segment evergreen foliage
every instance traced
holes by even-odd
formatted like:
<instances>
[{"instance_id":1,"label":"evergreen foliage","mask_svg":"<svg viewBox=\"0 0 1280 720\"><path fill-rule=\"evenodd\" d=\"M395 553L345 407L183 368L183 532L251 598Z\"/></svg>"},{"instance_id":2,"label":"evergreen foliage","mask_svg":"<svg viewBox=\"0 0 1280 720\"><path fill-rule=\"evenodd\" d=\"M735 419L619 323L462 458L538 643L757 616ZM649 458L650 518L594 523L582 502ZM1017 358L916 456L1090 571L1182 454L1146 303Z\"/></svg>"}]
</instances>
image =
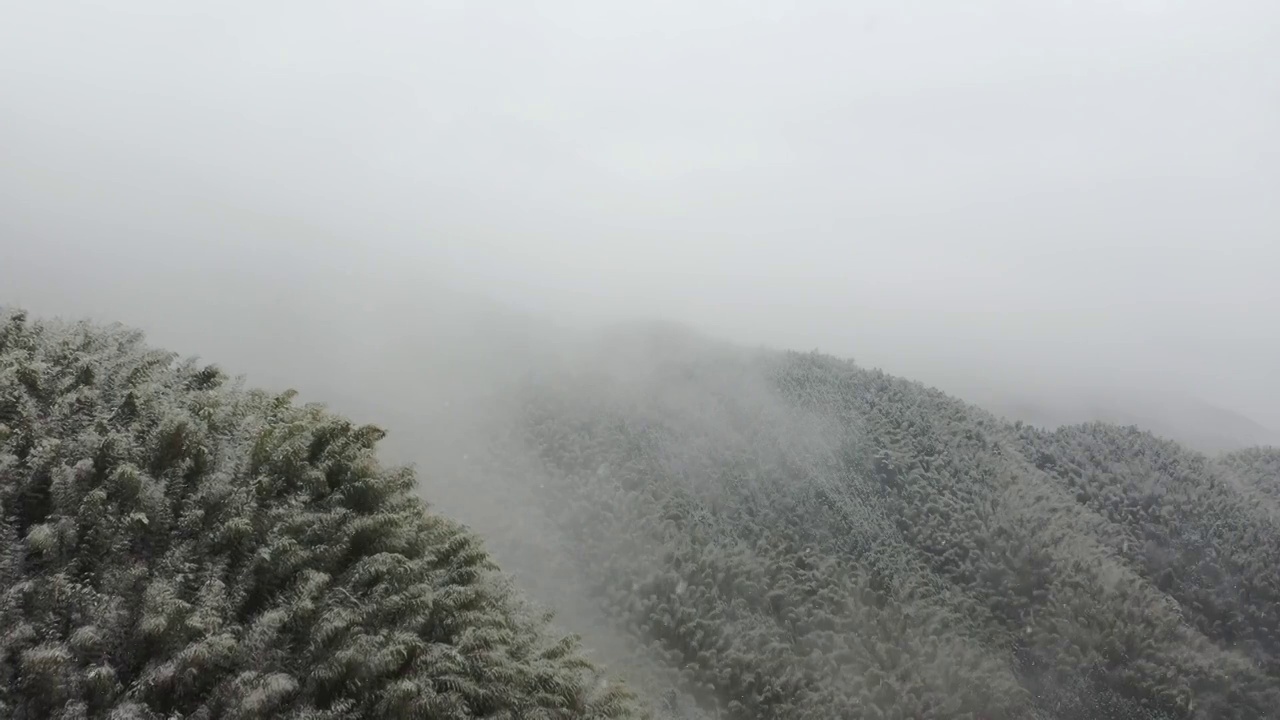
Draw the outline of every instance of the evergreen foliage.
<instances>
[{"instance_id":1,"label":"evergreen foliage","mask_svg":"<svg viewBox=\"0 0 1280 720\"><path fill-rule=\"evenodd\" d=\"M921 385L818 354L752 352L682 343L658 349L614 340L614 350L574 367L542 368L503 390L483 453L460 452L453 469L476 482L467 494L487 506L483 526L499 553L536 538L550 586L573 576L576 607L619 632L646 662L624 663L663 720L725 719L1208 720L1273 718L1280 707L1280 453L1265 447L1210 458L1136 429L1094 423L1048 430L1010 423ZM149 348L125 328L34 322L10 312L0 320L0 717L22 718L628 718L646 714L627 689L603 676L504 580L474 534L424 508L408 471L381 467L373 455L382 431L230 382L219 372Z\"/></svg>"},{"instance_id":2,"label":"evergreen foliage","mask_svg":"<svg viewBox=\"0 0 1280 720\"><path fill-rule=\"evenodd\" d=\"M530 384L523 401L526 442L543 464L542 510L564 531L598 602L615 623L681 672L680 687L708 716L746 720L793 718L923 718L1112 720L1270 719L1280 707L1280 519L1275 451L1253 451L1212 459L1132 428L1092 425L1045 431L1002 420L929 388L817 354L744 354L735 359L660 354L646 381L629 391L608 369Z\"/></svg>"},{"instance_id":3,"label":"evergreen foliage","mask_svg":"<svg viewBox=\"0 0 1280 720\"><path fill-rule=\"evenodd\" d=\"M373 455L382 430L354 425L322 408L235 386L219 372L147 347L138 334L122 328L29 321L22 312L0 312L0 716L14 720L104 718L113 720L175 718L628 718L642 715L628 690L599 673L579 652L575 638L548 636L545 616L533 611L504 581L475 535L430 511L411 492L415 479L408 470L382 468Z\"/></svg>"}]
</instances>

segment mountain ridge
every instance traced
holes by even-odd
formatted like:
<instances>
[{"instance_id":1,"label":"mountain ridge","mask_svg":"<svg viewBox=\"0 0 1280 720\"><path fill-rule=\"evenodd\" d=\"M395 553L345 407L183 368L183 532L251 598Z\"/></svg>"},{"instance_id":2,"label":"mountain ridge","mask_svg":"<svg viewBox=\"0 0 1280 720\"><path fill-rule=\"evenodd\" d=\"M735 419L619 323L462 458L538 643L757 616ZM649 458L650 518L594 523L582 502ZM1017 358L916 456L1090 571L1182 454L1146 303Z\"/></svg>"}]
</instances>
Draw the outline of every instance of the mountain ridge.
<instances>
[{"instance_id":1,"label":"mountain ridge","mask_svg":"<svg viewBox=\"0 0 1280 720\"><path fill-rule=\"evenodd\" d=\"M615 631L642 639L659 661L681 668L684 698L712 718L831 717L858 707L868 717L1265 718L1279 698L1272 611L1280 581L1270 564L1279 546L1274 517L1263 511L1237 468L1137 429L1094 423L1048 431L1009 421L929 387L824 355L741 349L658 330L620 343L612 336L559 373L549 372L524 384L525 420L509 425L520 458L506 461L537 478L530 500L558 530ZM1196 541L1213 548L1221 569L1196 550ZM500 557L505 529L489 525ZM740 587L716 577L756 577ZM650 601L627 597L633 586Z\"/></svg>"},{"instance_id":2,"label":"mountain ridge","mask_svg":"<svg viewBox=\"0 0 1280 720\"><path fill-rule=\"evenodd\" d=\"M383 458L417 465L417 492L485 538L489 551L536 603L557 611L556 628L581 635L586 652L623 676L660 718L669 720L879 718L1198 720L1269 718L1280 696L1280 449L1260 447L1209 456L1134 427L1086 423L1047 429L1003 418L935 388L829 355L743 347L668 324L624 323L600 333L540 333L515 319L498 338L462 321L437 337L408 329L361 360L367 375L310 375L310 394L344 399L391 430L381 445ZM368 327L345 337L355 358Z\"/></svg>"}]
</instances>

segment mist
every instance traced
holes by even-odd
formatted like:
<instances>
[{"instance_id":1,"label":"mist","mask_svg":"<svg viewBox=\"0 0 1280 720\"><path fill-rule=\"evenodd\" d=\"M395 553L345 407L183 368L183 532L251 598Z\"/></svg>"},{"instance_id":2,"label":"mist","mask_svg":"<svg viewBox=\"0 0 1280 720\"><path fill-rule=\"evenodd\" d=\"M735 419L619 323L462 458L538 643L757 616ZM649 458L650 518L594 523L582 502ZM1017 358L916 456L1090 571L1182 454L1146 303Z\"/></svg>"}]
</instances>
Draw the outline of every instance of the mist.
<instances>
[{"instance_id":1,"label":"mist","mask_svg":"<svg viewBox=\"0 0 1280 720\"><path fill-rule=\"evenodd\" d=\"M797 8L735 3L652 3L626 8L560 2L513 9L470 3L229 3L178 10L163 2L6 4L0 42L0 277L3 300L40 312L125 321L148 330L157 341L281 384L359 324L367 343L394 343L414 333L394 307L446 315L466 297L559 324L664 319L743 344L822 350L934 384L988 405L1059 407L1066 399L1101 398L1136 417L1152 419L1152 398L1209 406L1270 432L1280 426L1280 333L1276 329L1280 164L1277 8L1264 2L1015 3L989 0L960 8L944 3L806 3ZM335 362L334 372L360 374L365 365Z\"/></svg>"},{"instance_id":2,"label":"mist","mask_svg":"<svg viewBox=\"0 0 1280 720\"><path fill-rule=\"evenodd\" d=\"M1016 687L1011 663L988 652L979 634L919 631L915 617L960 628L943 581L919 568L951 535L1007 544L1023 579L1057 563L1092 602L1158 559L1107 546L1097 492L1068 491L1043 457L1079 454L1109 473L1112 435L1036 437L923 390L777 350L818 351L936 387L997 414L1043 426L1099 420L1137 425L1206 453L1280 442L1280 131L1280 5L1255 1L973 2L644 3L640 4L420 2L0 3L0 302L43 315L122 322L143 329L151 342L386 428L385 456L417 467L422 496L479 531L503 568L654 704L664 688L681 687L685 719L710 698L621 614L600 601L673 573L664 554L690 545L654 530L687 500L709 564L754 583L795 558L770 549L798 536L830 558L823 597L851 597L847 577L898 578L866 612L874 627L921 633L917 684L944 698ZM1125 482L1175 488L1194 520L1212 482L1233 490L1201 520L1239 567L1275 567L1216 518L1244 514L1266 529L1280 506L1237 466L1177 455L1175 481L1141 464L1172 449L1157 445L1122 472ZM895 477L889 453L929 455L928 503L877 496ZM771 615L757 608L722 629L735 643L783 638ZM927 528L934 496L982 517L982 531ZM631 458L653 472L619 468L632 432L651 443ZM567 503L599 499L580 538ZM853 687L844 659L826 669L833 688ZM996 679L977 690L956 669ZM1004 589L966 588L985 603Z\"/></svg>"}]
</instances>

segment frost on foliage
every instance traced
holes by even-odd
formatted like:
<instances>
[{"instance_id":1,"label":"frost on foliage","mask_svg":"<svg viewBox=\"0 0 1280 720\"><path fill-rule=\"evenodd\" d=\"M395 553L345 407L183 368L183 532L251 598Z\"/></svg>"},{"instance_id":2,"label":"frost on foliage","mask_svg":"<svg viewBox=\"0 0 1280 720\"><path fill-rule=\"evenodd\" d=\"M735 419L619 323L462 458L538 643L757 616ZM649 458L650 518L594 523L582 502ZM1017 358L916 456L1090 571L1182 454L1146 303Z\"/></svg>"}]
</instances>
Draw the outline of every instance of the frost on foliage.
<instances>
[{"instance_id":1,"label":"frost on foliage","mask_svg":"<svg viewBox=\"0 0 1280 720\"><path fill-rule=\"evenodd\" d=\"M408 471L382 468L373 455L382 430L352 424L317 407L300 407L284 396L241 390L219 372L146 347L138 334L123 328L31 321L19 312L0 313L0 714L7 718L411 718L607 718L639 715L631 696L582 659L573 640L548 637L544 622L525 614L474 535L427 510L410 492L415 481Z\"/></svg>"},{"instance_id":2,"label":"frost on foliage","mask_svg":"<svg viewBox=\"0 0 1280 720\"><path fill-rule=\"evenodd\" d=\"M703 351L638 353L531 385L524 400L525 443L539 465L537 496L601 613L677 675L658 709L668 716L761 720L846 717L899 718L1190 720L1271 718L1280 702L1280 533L1275 450L1246 451L1214 460L1130 428L1096 425L1046 432L1008 423L927 387L816 354L723 352L709 345Z\"/></svg>"}]
</instances>

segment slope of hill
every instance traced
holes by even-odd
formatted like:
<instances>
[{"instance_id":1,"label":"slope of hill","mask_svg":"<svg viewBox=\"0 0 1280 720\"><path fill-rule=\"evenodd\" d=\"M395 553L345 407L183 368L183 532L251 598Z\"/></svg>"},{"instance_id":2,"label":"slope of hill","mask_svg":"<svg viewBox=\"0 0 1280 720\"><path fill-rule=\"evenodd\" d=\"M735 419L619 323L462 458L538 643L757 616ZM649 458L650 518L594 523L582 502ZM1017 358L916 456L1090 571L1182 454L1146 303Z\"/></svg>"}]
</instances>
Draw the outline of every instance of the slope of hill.
<instances>
[{"instance_id":1,"label":"slope of hill","mask_svg":"<svg viewBox=\"0 0 1280 720\"><path fill-rule=\"evenodd\" d=\"M744 718L1267 718L1279 707L1280 519L1259 487L1276 485L1266 452L1212 459L1135 429L1095 424L1049 432L1006 422L929 388L821 355L745 351L669 330L616 332L508 387L508 405L491 409L481 445L460 445L442 477L467 478L469 498L451 498L535 592L569 577L599 618L653 663L674 670L673 716ZM531 537L556 552L554 562L523 550Z\"/></svg>"},{"instance_id":2,"label":"slope of hill","mask_svg":"<svg viewBox=\"0 0 1280 720\"><path fill-rule=\"evenodd\" d=\"M395 432L394 454L423 467L420 491L480 530L498 562L644 694L664 719L923 718L1078 720L1269 718L1280 705L1280 465L1275 449L1255 448L1211 458L1135 428L1092 423L1045 430L1004 420L927 387L827 356L742 349L670 327L631 326L596 335L519 336L431 355L424 363L382 354L344 386L364 415L387 418ZM15 717L254 717L627 717L642 713L618 684L608 683L501 581L474 536L408 499L409 474L384 469L372 459L378 432L277 396L230 387L217 372L150 350L126 330L29 322L8 315L0 339L0 629L0 714ZM434 352L409 338L411 355Z\"/></svg>"},{"instance_id":3,"label":"slope of hill","mask_svg":"<svg viewBox=\"0 0 1280 720\"><path fill-rule=\"evenodd\" d=\"M580 655L574 639L549 634L545 617L509 588L474 534L423 507L410 472L382 467L373 455L382 430L355 426L317 406L297 406L289 394L275 395L233 387L214 367L201 367L145 346L139 335L121 328L28 321L21 312L0 312L0 718L93 718L623 718L644 716L627 690L604 676Z\"/></svg>"},{"instance_id":4,"label":"slope of hill","mask_svg":"<svg viewBox=\"0 0 1280 720\"><path fill-rule=\"evenodd\" d=\"M1244 491L1254 493L1260 502L1275 503L1271 507L1280 513L1280 447L1256 447L1225 454L1219 459L1219 463L1238 481Z\"/></svg>"},{"instance_id":5,"label":"slope of hill","mask_svg":"<svg viewBox=\"0 0 1280 720\"><path fill-rule=\"evenodd\" d=\"M1062 426L1100 422L1119 425L1134 425L1202 452L1213 453L1266 444L1280 440L1280 434L1242 414L1195 399L1168 394L1161 397L1153 397L1130 391L1096 389L1091 392L1077 392L1068 397L1055 397L1049 391L1025 392L1019 398L1016 392L984 392L965 396L982 407L1015 421L1020 421L1051 429Z\"/></svg>"}]
</instances>

